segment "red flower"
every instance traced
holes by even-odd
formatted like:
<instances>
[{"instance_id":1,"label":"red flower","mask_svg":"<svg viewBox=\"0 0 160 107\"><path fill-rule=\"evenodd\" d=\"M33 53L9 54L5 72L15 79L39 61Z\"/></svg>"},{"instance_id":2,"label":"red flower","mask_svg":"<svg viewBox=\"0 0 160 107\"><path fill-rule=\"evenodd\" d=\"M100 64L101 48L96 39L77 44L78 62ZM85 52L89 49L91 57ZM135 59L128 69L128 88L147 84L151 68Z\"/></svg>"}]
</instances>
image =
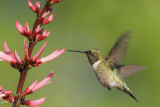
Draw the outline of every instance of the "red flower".
<instances>
[{"instance_id":1,"label":"red flower","mask_svg":"<svg viewBox=\"0 0 160 107\"><path fill-rule=\"evenodd\" d=\"M30 106L34 107L39 105L43 103L44 103L44 102L46 98L44 97L38 100L24 100L20 103L23 105Z\"/></svg>"},{"instance_id":2,"label":"red flower","mask_svg":"<svg viewBox=\"0 0 160 107\"><path fill-rule=\"evenodd\" d=\"M23 97L34 92L35 91L41 88L47 84L50 80L52 77L54 72L52 70L51 72L45 79L38 83L38 80L37 80L23 92L22 95ZM42 98L38 100L23 100L21 103L21 104L29 106L37 106L41 104L45 101L45 97Z\"/></svg>"},{"instance_id":3,"label":"red flower","mask_svg":"<svg viewBox=\"0 0 160 107\"><path fill-rule=\"evenodd\" d=\"M25 22L25 26L22 26L16 19L15 24L16 28L20 34L28 38L29 42L29 44L27 47L27 42L25 38L24 41L24 58L21 58L16 50L14 50L14 53L11 52L8 47L6 42L4 40L3 49L4 47L4 52L0 51L0 61L5 61L9 62L12 67L18 69L18 70L20 73L20 77L17 89L17 91L14 95L13 92L10 90L3 90L2 86L0 86L0 99L2 99L6 101L11 102L13 107L19 107L20 105L33 106L37 106L41 104L45 101L46 98L44 97L40 99L36 100L25 100L25 96L30 94L37 90L38 90L44 86L49 82L52 77L54 72L52 70L51 72L45 79L38 83L38 80L37 80L30 86L24 91L22 92L24 84L27 74L28 70L32 67L35 67L52 60L56 58L62 54L65 50L65 49L60 50L58 49L54 52L47 56L42 58L39 58L42 53L44 50L47 44L47 42L45 42L45 43L39 51L32 57L32 52L35 46L38 42L43 40L47 38L50 34L50 31L44 30L44 26L42 29L41 27L49 23L53 20L54 16L52 13L49 17L46 16L50 14L52 10L52 5L50 4L56 3L62 1L60 0L47 0L44 7L43 8L41 12L41 8L40 3L39 1L35 3L37 5L34 5L28 0L28 4L30 9L37 14L36 20L34 24L33 25L33 30L30 29L28 22Z\"/></svg>"},{"instance_id":4,"label":"red flower","mask_svg":"<svg viewBox=\"0 0 160 107\"><path fill-rule=\"evenodd\" d=\"M16 50L14 51L14 55L11 53L5 41L4 44L4 52L0 51L0 59L11 63L12 65L12 67L19 69L19 67L23 66L24 62L26 61L30 62L28 64L31 66L39 66L41 64L45 63L54 59L61 55L65 50L66 49L62 49L60 52L58 48L56 51L49 55L45 57L41 58L38 57L42 54L42 53L44 50L46 46L47 42L46 42L37 54L31 58L28 55L28 50L26 42L26 39L24 39L24 60L20 58ZM42 40L41 39L43 40L47 34L43 35L42 33L42 38L38 40Z\"/></svg>"},{"instance_id":5,"label":"red flower","mask_svg":"<svg viewBox=\"0 0 160 107\"><path fill-rule=\"evenodd\" d=\"M49 17L44 20L43 20L42 24L45 25L49 23L53 20L54 16L54 14L50 15Z\"/></svg>"},{"instance_id":6,"label":"red flower","mask_svg":"<svg viewBox=\"0 0 160 107\"><path fill-rule=\"evenodd\" d=\"M37 80L30 86L22 93L22 96L27 96L25 95L30 94L37 90L38 90L44 86L49 82L53 75L54 71L51 71L50 73L45 79L38 83L38 80Z\"/></svg>"},{"instance_id":7,"label":"red flower","mask_svg":"<svg viewBox=\"0 0 160 107\"><path fill-rule=\"evenodd\" d=\"M14 98L13 96L9 96L14 94L13 93L11 90L3 90L2 86L0 84L0 99L3 99L7 101L13 102Z\"/></svg>"},{"instance_id":8,"label":"red flower","mask_svg":"<svg viewBox=\"0 0 160 107\"><path fill-rule=\"evenodd\" d=\"M34 12L38 14L42 13L41 12L41 9L39 1L37 3L36 1L36 6L34 5L28 0L28 4L30 9Z\"/></svg>"},{"instance_id":9,"label":"red flower","mask_svg":"<svg viewBox=\"0 0 160 107\"><path fill-rule=\"evenodd\" d=\"M11 63L11 64L15 64L16 63L16 59L11 56L6 54L6 53L0 51L0 59Z\"/></svg>"}]
</instances>

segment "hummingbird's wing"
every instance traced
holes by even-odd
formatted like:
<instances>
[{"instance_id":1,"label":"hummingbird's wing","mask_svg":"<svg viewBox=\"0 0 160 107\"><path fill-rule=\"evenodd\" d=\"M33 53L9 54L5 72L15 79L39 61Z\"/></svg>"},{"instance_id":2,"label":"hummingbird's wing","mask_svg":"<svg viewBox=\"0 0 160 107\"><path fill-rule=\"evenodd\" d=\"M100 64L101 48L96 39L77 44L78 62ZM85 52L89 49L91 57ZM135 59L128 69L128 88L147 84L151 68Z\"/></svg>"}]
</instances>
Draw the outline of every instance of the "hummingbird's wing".
<instances>
[{"instance_id":1,"label":"hummingbird's wing","mask_svg":"<svg viewBox=\"0 0 160 107\"><path fill-rule=\"evenodd\" d=\"M116 64L124 57L127 50L128 45L128 41L130 37L130 32L125 32L118 40L111 50L110 51L109 55L106 57L105 61L110 64L111 67L115 67Z\"/></svg>"},{"instance_id":2,"label":"hummingbird's wing","mask_svg":"<svg viewBox=\"0 0 160 107\"><path fill-rule=\"evenodd\" d=\"M126 65L124 66L117 66L117 67L119 70L120 75L123 77L125 77L129 76L134 73L146 68L147 67L135 65Z\"/></svg>"}]
</instances>

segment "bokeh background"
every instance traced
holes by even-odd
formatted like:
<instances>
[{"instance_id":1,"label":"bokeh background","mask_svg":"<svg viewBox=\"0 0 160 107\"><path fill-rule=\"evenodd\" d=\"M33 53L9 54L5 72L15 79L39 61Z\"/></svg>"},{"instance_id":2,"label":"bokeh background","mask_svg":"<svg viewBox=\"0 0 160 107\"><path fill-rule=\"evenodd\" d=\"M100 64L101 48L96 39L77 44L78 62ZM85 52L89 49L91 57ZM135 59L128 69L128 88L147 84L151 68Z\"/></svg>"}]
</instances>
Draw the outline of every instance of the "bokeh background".
<instances>
[{"instance_id":1,"label":"bokeh background","mask_svg":"<svg viewBox=\"0 0 160 107\"><path fill-rule=\"evenodd\" d=\"M82 0L62 0L62 2L55 5L52 11L55 15L54 21L44 28L51 31L51 35L46 40L39 43L35 48L33 54L37 52L46 41L48 41L47 47L43 53L42 57L49 54L57 49L64 49L87 50L93 48L101 49L105 57L111 48L122 33L128 30L132 31L132 38L129 44L129 48L125 58L119 63L124 64L132 64L143 65L148 68L125 79L130 88L139 101L138 103L129 96L128 95L116 90L108 91L107 89L100 85L86 56L82 54L66 52L56 59L40 66L32 69L29 72L24 87L24 89L37 79L41 80L48 75L51 70L56 71L52 79L52 83L46 86L25 98L34 100L45 96L46 100L44 104L40 105L42 107L151 107L160 107L160 73L159 68L160 52L159 48L160 44L160 0ZM28 7L27 0L0 0L0 50L3 50L3 41L6 41L12 52L16 49L21 57L24 57L23 52L23 41L24 37L19 34L14 24L17 19L23 26L26 20L32 28L36 16ZM19 78L19 74L17 70L11 68L7 62L0 62L0 83L4 89L10 89L16 92L16 90ZM10 103L0 105L3 107L8 107L12 105ZM45 0L40 0L41 6L45 5ZM29 0L34 3L36 0Z\"/></svg>"}]
</instances>

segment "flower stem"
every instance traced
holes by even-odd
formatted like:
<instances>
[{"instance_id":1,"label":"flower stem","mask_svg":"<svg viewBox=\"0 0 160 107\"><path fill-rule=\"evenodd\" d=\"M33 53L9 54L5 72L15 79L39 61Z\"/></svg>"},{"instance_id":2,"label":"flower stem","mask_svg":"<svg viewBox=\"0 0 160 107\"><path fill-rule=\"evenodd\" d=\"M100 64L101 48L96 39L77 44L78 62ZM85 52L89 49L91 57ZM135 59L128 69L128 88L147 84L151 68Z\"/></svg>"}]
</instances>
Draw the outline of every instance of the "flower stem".
<instances>
[{"instance_id":1,"label":"flower stem","mask_svg":"<svg viewBox=\"0 0 160 107\"><path fill-rule=\"evenodd\" d=\"M28 70L28 64L27 60L24 64L24 67L18 70L20 71L20 76L18 85L16 95L14 98L14 103L13 101L12 107L20 107L21 101L23 100L22 95L22 91L24 84L27 74ZM39 24L41 24L44 19L42 17L43 14L44 16L45 12L49 12L52 7L48 4L46 3L42 10L42 11L38 16L37 14L37 18L34 24L32 32L34 32ZM33 49L36 44L36 41L33 39L34 40L30 39L29 40L28 55L30 59L32 54Z\"/></svg>"},{"instance_id":2,"label":"flower stem","mask_svg":"<svg viewBox=\"0 0 160 107\"><path fill-rule=\"evenodd\" d=\"M34 24L32 32L34 32L38 25L42 23L42 15L46 12L50 10L49 4L46 3L43 8L41 13L38 15L36 20Z\"/></svg>"},{"instance_id":3,"label":"flower stem","mask_svg":"<svg viewBox=\"0 0 160 107\"><path fill-rule=\"evenodd\" d=\"M14 102L12 106L13 107L20 107L21 101L22 95L21 97L23 87L26 77L28 70L27 68L26 70L22 71L20 71L20 77L17 90Z\"/></svg>"},{"instance_id":4,"label":"flower stem","mask_svg":"<svg viewBox=\"0 0 160 107\"><path fill-rule=\"evenodd\" d=\"M30 59L34 46L37 44L33 41L30 41L28 49L28 55Z\"/></svg>"}]
</instances>

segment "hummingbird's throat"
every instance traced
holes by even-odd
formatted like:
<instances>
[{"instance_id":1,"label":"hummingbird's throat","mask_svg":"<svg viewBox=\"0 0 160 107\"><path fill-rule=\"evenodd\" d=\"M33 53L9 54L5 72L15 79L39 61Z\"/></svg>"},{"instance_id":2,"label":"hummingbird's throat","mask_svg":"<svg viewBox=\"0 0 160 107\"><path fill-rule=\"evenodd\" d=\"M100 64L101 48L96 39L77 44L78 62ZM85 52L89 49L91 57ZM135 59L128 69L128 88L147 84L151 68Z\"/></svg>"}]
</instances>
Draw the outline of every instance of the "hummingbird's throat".
<instances>
[{"instance_id":1,"label":"hummingbird's throat","mask_svg":"<svg viewBox=\"0 0 160 107\"><path fill-rule=\"evenodd\" d=\"M91 65L92 65L98 61L99 61L99 58L90 54L87 54L87 56Z\"/></svg>"},{"instance_id":2,"label":"hummingbird's throat","mask_svg":"<svg viewBox=\"0 0 160 107\"><path fill-rule=\"evenodd\" d=\"M101 62L100 60L96 62L92 65L94 70L96 71L98 66Z\"/></svg>"}]
</instances>

